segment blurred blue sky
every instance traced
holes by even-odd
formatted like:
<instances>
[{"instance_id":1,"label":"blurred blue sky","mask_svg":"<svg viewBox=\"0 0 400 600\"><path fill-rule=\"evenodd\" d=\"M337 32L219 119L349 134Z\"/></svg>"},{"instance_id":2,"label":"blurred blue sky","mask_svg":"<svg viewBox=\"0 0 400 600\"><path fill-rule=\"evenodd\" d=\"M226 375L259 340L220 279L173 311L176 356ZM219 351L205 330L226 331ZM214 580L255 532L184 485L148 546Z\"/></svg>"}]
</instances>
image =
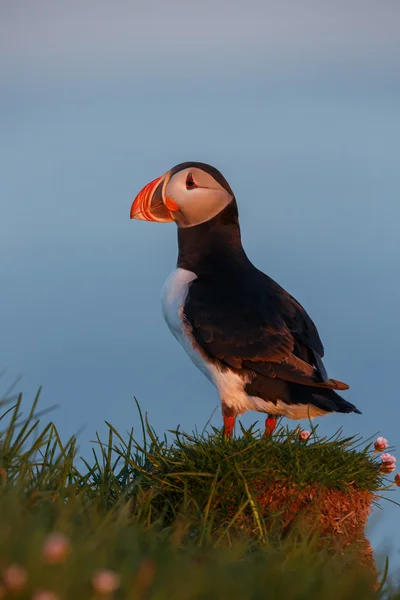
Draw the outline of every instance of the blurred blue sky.
<instances>
[{"instance_id":1,"label":"blurred blue sky","mask_svg":"<svg viewBox=\"0 0 400 600\"><path fill-rule=\"evenodd\" d=\"M320 421L320 432L330 434L343 424L346 433L370 436L378 431L400 448L398 426L400 416L398 386L400 219L400 4L396 2L235 2L126 2L47 2L0 4L0 204L1 366L7 369L4 386L21 373L20 387L31 400L38 385L43 383L42 407L60 403L54 417L65 437L85 427L80 436L82 452L106 418L122 431L139 424L132 398L135 394L159 434L180 424L183 429L202 428L218 403L215 391L191 363L165 327L160 310L160 289L176 261L176 226L129 222L130 202L143 185L182 160L211 162L225 174L237 196L245 247L253 262L291 292L308 310L319 328L325 347L329 374L352 385L346 396L362 410L364 415L334 416ZM387 503L372 538L379 549L400 521L399 510ZM247 425L258 419L254 412L242 420ZM218 410L212 423L222 424Z\"/></svg>"}]
</instances>

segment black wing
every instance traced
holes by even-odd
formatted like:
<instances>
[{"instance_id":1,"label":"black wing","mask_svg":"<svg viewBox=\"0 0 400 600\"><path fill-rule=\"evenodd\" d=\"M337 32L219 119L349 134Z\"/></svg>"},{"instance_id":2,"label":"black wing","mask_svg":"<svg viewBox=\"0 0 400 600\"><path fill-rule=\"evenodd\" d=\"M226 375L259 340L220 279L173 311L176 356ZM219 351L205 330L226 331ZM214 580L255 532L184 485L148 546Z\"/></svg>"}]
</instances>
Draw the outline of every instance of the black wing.
<instances>
[{"instance_id":1,"label":"black wing","mask_svg":"<svg viewBox=\"0 0 400 600\"><path fill-rule=\"evenodd\" d=\"M271 377L277 377L306 385L347 389L346 384L332 380L327 381L327 375L322 362L323 346L314 323L300 304L273 280L255 268L249 275L236 280L209 277L196 279L190 286L184 308L184 316L196 343L210 357L237 369L250 369Z\"/></svg>"}]
</instances>

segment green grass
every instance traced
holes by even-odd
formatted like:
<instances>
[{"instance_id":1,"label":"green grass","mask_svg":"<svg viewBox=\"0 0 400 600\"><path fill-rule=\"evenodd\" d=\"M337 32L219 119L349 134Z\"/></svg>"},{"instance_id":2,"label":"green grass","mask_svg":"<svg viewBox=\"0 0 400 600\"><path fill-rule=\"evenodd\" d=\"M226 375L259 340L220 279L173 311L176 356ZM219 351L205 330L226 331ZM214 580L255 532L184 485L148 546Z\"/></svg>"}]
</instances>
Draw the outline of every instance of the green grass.
<instances>
[{"instance_id":1,"label":"green grass","mask_svg":"<svg viewBox=\"0 0 400 600\"><path fill-rule=\"evenodd\" d=\"M211 434L190 436L176 432L173 444L169 445L159 444L157 439L153 438L150 460L160 477L181 480L199 478L213 479L218 469L220 477L237 479L237 470L247 477L261 476L272 481L285 481L290 480L300 485L314 484L335 489L343 489L351 483L363 490L375 491L381 487L383 480L379 464L371 458L371 444L361 448L362 441L357 437L343 438L340 431L333 438L318 437L318 430L314 427L312 438L306 442L298 440L298 429L291 430L282 427L270 438L262 437L258 431L242 429L241 436L230 440L224 440L221 432L214 429Z\"/></svg>"},{"instance_id":2,"label":"green grass","mask_svg":"<svg viewBox=\"0 0 400 600\"><path fill-rule=\"evenodd\" d=\"M172 441L160 440L148 424L138 417L140 444L132 432L122 437L110 424L108 440L94 442L92 460L78 459L76 438L63 443L53 422L42 425L36 417L37 399L26 418L22 414L20 397L11 404L3 402L4 416L0 423L0 578L10 564L17 563L28 572L27 586L14 598L31 598L34 591L40 589L52 590L61 599L97 598L91 580L96 568L114 569L121 577L121 585L114 598L194 600L283 598L288 599L369 599L380 597L371 588L370 580L351 553L321 548L317 536L301 534L294 530L284 537L271 531L257 507L257 498L250 487L253 481L262 478L266 486L275 482L292 482L301 487L315 483L322 488L344 490L350 484L372 492L381 490L385 483L372 449L358 438L343 438L340 432L331 439L321 438L314 429L312 441L300 442L296 432L281 428L272 439L264 439L254 429L244 430L234 440L225 440L221 431L213 429L208 433L188 435L175 431ZM55 565L47 564L42 555L43 540L52 532L63 532L71 542L71 552L63 563ZM256 533L236 527L238 514L253 519ZM400 591L384 589L384 597L400 600ZM232 505L235 515L229 515L227 507Z\"/></svg>"}]
</instances>

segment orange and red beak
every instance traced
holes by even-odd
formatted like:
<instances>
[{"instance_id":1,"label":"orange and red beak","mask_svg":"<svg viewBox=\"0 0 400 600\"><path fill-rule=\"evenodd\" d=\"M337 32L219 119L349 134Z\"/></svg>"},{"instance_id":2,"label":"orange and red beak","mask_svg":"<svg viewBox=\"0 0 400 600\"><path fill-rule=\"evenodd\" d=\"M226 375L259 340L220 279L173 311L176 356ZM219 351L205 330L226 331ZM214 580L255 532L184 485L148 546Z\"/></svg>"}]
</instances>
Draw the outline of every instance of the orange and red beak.
<instances>
[{"instance_id":1,"label":"orange and red beak","mask_svg":"<svg viewBox=\"0 0 400 600\"><path fill-rule=\"evenodd\" d=\"M166 199L165 204L163 198L163 189L165 181L169 173L152 181L143 188L136 197L133 202L130 213L130 217L141 220L160 222L170 222L174 220L171 215L171 211L179 210L178 205L171 199Z\"/></svg>"}]
</instances>

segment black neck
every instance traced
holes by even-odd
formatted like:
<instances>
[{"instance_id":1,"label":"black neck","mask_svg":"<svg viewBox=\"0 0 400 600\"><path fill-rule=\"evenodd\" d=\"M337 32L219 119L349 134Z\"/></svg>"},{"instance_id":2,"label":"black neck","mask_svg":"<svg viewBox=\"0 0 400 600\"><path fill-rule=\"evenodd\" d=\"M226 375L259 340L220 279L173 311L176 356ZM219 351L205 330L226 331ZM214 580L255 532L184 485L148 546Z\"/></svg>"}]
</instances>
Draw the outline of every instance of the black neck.
<instances>
[{"instance_id":1,"label":"black neck","mask_svg":"<svg viewBox=\"0 0 400 600\"><path fill-rule=\"evenodd\" d=\"M192 271L198 275L215 275L222 276L233 269L238 270L250 264L242 246L236 201L234 199L225 209L209 221L190 227L178 227L178 245L179 249L177 267Z\"/></svg>"}]
</instances>

